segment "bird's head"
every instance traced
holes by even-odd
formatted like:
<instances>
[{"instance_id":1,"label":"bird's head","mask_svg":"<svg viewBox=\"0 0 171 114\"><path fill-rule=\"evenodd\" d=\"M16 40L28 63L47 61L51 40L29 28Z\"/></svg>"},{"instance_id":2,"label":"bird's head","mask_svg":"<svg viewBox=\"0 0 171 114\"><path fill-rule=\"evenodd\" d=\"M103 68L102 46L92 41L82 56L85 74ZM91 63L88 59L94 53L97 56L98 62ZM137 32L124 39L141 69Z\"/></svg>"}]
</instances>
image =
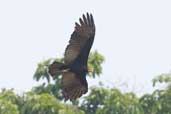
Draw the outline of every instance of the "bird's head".
<instances>
[{"instance_id":1,"label":"bird's head","mask_svg":"<svg viewBox=\"0 0 171 114\"><path fill-rule=\"evenodd\" d=\"M92 74L94 72L94 68L89 66L88 65L87 72L88 70L88 74Z\"/></svg>"}]
</instances>

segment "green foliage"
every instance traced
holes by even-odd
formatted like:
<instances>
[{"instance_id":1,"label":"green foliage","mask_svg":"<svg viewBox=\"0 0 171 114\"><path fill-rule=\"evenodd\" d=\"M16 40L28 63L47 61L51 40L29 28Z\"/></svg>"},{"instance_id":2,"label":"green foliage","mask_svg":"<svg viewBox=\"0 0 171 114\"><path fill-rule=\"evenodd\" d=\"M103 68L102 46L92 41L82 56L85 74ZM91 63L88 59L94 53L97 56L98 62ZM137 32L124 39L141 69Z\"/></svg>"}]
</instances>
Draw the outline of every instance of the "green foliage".
<instances>
[{"instance_id":1,"label":"green foliage","mask_svg":"<svg viewBox=\"0 0 171 114\"><path fill-rule=\"evenodd\" d=\"M86 113L87 114L96 114L94 113L98 110L97 109L104 105L104 102L108 96L110 92L109 90L104 88L105 87L96 88L98 87L91 87L90 90L91 91L89 95L85 97L81 105L81 107Z\"/></svg>"},{"instance_id":2,"label":"green foliage","mask_svg":"<svg viewBox=\"0 0 171 114\"><path fill-rule=\"evenodd\" d=\"M110 89L110 92L106 100L105 99L104 104L101 109L100 107L99 109L98 109L96 114L143 114L143 110L141 108L139 104L139 99L132 93L121 93L118 89L112 88L114 89Z\"/></svg>"},{"instance_id":3,"label":"green foliage","mask_svg":"<svg viewBox=\"0 0 171 114\"><path fill-rule=\"evenodd\" d=\"M19 96L14 93L12 89L9 90L3 89L1 93L0 94L0 114L85 114L84 111L80 110L77 105L70 105L63 103L57 99L52 95L51 95L48 93L44 93L38 94L33 91L28 92L23 94L24 95Z\"/></svg>"},{"instance_id":4,"label":"green foliage","mask_svg":"<svg viewBox=\"0 0 171 114\"><path fill-rule=\"evenodd\" d=\"M13 89L8 90L4 89L2 89L2 91L0 93L0 114L19 114L18 107L16 104L18 102L19 98L18 95L17 97L13 91Z\"/></svg>"},{"instance_id":5,"label":"green foliage","mask_svg":"<svg viewBox=\"0 0 171 114\"><path fill-rule=\"evenodd\" d=\"M96 87L91 88L90 92L91 91L89 95L85 97L81 105L81 107L86 113L87 114L170 114L171 104L171 91L170 89L162 90L156 90L151 94L146 94L139 98L134 94L132 93L123 93L119 90L115 88L113 88L109 89L101 86L101 87L98 88Z\"/></svg>"},{"instance_id":6,"label":"green foliage","mask_svg":"<svg viewBox=\"0 0 171 114\"><path fill-rule=\"evenodd\" d=\"M7 100L5 100L1 98L0 99L0 114L19 114L19 112L17 108L17 105L13 104L13 103Z\"/></svg>"},{"instance_id":7,"label":"green foliage","mask_svg":"<svg viewBox=\"0 0 171 114\"><path fill-rule=\"evenodd\" d=\"M101 85L100 87L92 87L91 86L89 95L84 97L81 102L78 101L79 103L74 103L77 105L71 105L64 103L57 99L52 95L48 93L43 93L37 94L36 92L32 91L23 94L23 95L19 96L15 94L12 90L5 90L4 88L0 94L0 114L170 114L171 104L171 90L168 89L164 90L156 90L151 94L146 94L139 98L134 94L130 92L131 93L124 93L120 91L120 90L116 88L112 88L110 89L105 87ZM79 108L78 104L81 106Z\"/></svg>"},{"instance_id":8,"label":"green foliage","mask_svg":"<svg viewBox=\"0 0 171 114\"><path fill-rule=\"evenodd\" d=\"M33 87L32 91L37 94L48 93L54 96L58 99L62 100L63 98L62 97L61 84L57 81L56 80L55 84L50 84L52 83L47 84L47 85L44 83L41 85L34 87Z\"/></svg>"},{"instance_id":9,"label":"green foliage","mask_svg":"<svg viewBox=\"0 0 171 114\"><path fill-rule=\"evenodd\" d=\"M33 87L31 91L18 95L12 89L6 90L8 89L2 89L0 93L0 114L171 114L171 73L164 73L160 75L153 79L153 87L157 84L163 83L163 82L167 84L167 87L164 89L156 89L153 93L149 94L145 94L141 97L137 97L135 93L129 92L131 93L125 93L116 88L107 88L101 83L99 87L93 86L95 87L90 87L88 96L83 97L79 100L73 101L72 104L67 103L63 102L63 98L61 94L61 78L60 74L58 74L52 78L50 76L48 73L48 66L54 61L64 62L62 58L60 59L49 59L38 64L36 71L34 75L34 79L38 81L45 78L48 83L45 82L38 86ZM102 73L102 64L104 60L104 57L96 51L91 53L89 57L88 63L88 67L94 70L91 74L88 74L89 77L95 78ZM52 79L53 81L49 80Z\"/></svg>"},{"instance_id":10,"label":"green foliage","mask_svg":"<svg viewBox=\"0 0 171 114\"><path fill-rule=\"evenodd\" d=\"M163 73L159 75L151 81L153 81L153 86L155 86L157 82L158 83L163 83L163 82L167 83L171 83L171 73Z\"/></svg>"},{"instance_id":11,"label":"green foliage","mask_svg":"<svg viewBox=\"0 0 171 114\"><path fill-rule=\"evenodd\" d=\"M60 109L59 114L85 114L84 111L80 110L78 107L73 105L74 106L70 105L65 105L65 106L61 111Z\"/></svg>"},{"instance_id":12,"label":"green foliage","mask_svg":"<svg viewBox=\"0 0 171 114\"><path fill-rule=\"evenodd\" d=\"M171 91L169 90L156 90L151 94L146 94L140 98L140 103L143 109L145 114L152 114L150 113L159 114L170 114L171 104Z\"/></svg>"},{"instance_id":13,"label":"green foliage","mask_svg":"<svg viewBox=\"0 0 171 114\"><path fill-rule=\"evenodd\" d=\"M13 91L13 89L8 90L4 89L2 89L2 92L0 94L0 99L2 99L8 101L9 101L14 104L16 103L18 99L17 100L18 95L17 97Z\"/></svg>"},{"instance_id":14,"label":"green foliage","mask_svg":"<svg viewBox=\"0 0 171 114\"><path fill-rule=\"evenodd\" d=\"M50 78L48 72L48 68L52 60L53 59L49 59L47 60L46 60L42 62L39 63L37 67L36 71L33 78L37 81L39 81L42 77L42 79L46 78L48 82L50 82Z\"/></svg>"},{"instance_id":15,"label":"green foliage","mask_svg":"<svg viewBox=\"0 0 171 114\"><path fill-rule=\"evenodd\" d=\"M48 94L42 94L38 95L31 92L30 92L26 94L25 101L24 105L21 111L22 113L23 114L57 114L60 109L62 109L62 104L54 97Z\"/></svg>"},{"instance_id":16,"label":"green foliage","mask_svg":"<svg viewBox=\"0 0 171 114\"><path fill-rule=\"evenodd\" d=\"M93 53L90 53L88 60L88 67L89 67L94 70L93 71L91 74L87 74L91 77L91 75L94 79L97 75L98 77L102 72L102 63L103 63L105 59L104 58L101 54L98 53L98 51L94 51Z\"/></svg>"}]
</instances>

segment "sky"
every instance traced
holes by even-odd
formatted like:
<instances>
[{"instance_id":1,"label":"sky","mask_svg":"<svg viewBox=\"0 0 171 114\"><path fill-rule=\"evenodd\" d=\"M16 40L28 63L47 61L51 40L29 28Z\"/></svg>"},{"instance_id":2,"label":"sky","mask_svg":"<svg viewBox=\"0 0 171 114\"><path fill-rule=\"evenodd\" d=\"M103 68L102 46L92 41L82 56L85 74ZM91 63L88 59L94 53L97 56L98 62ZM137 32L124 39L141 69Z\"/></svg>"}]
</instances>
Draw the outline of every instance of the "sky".
<instances>
[{"instance_id":1,"label":"sky","mask_svg":"<svg viewBox=\"0 0 171 114\"><path fill-rule=\"evenodd\" d=\"M77 22L83 13L90 12L93 14L96 26L96 34L94 44L91 51L96 50L105 57L105 61L103 65L103 73L99 78L92 80L93 79L88 79L90 85L97 85L97 81L103 81L106 86L117 87L127 91L131 91L142 94L152 92L153 90L151 80L156 76L162 73L170 72L171 66L171 55L170 51L171 47L170 43L171 41L171 17L170 13L171 9L171 0L85 0L87 1L79 0L49 0L51 1L43 0L31 0L27 1L19 0L4 0L0 2L0 88L14 88L19 91L26 91L39 84L41 84L33 80L33 75L36 69L38 63L49 58L63 57L63 54L71 34L74 29L74 23Z\"/></svg>"}]
</instances>

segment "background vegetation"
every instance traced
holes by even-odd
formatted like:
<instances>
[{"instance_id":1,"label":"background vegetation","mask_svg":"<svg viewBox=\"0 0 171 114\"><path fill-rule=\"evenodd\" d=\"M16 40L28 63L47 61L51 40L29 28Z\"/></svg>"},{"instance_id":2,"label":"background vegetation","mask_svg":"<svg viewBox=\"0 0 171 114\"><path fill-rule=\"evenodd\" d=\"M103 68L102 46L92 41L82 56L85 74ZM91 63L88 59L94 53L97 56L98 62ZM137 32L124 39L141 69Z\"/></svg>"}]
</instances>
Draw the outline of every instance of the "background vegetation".
<instances>
[{"instance_id":1,"label":"background vegetation","mask_svg":"<svg viewBox=\"0 0 171 114\"><path fill-rule=\"evenodd\" d=\"M101 83L95 87L89 87L89 94L76 101L70 102L64 102L63 98L61 94L61 83L60 85L61 76L58 74L53 78L50 77L47 71L47 69L50 64L54 59L50 59L40 62L37 66L36 72L33 77L34 80L39 81L42 79L46 80L41 85L34 87L29 91L22 94L15 93L13 89L1 89L0 94L0 114L171 114L171 74L169 73L161 74L152 80L154 88L157 84L166 83L166 87L162 89L158 88L151 94L144 94L143 96L139 97L133 92L126 93L122 92L117 88L107 88ZM88 78L95 78L101 75L102 71L102 64L104 61L104 57L96 51L91 53L89 57L88 66L92 68L93 72L90 74L88 74ZM54 60L56 61L64 61L61 57Z\"/></svg>"}]
</instances>

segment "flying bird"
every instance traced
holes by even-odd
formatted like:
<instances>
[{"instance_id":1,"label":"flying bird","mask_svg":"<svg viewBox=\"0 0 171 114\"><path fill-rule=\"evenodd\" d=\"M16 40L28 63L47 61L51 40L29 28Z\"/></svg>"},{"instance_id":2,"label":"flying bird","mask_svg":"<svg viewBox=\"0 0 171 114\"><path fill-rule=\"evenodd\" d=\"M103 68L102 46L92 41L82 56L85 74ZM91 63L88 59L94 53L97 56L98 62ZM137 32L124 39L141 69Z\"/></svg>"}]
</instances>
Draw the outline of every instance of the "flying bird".
<instances>
[{"instance_id":1,"label":"flying bird","mask_svg":"<svg viewBox=\"0 0 171 114\"><path fill-rule=\"evenodd\" d=\"M86 79L86 75L89 71L87 64L88 60L89 53L91 48L94 41L95 33L95 27L94 20L92 14L87 13L86 15L84 14L83 13L82 18L79 18L79 23L75 22L75 27L68 44L65 50L64 59L64 63L56 62L56 61L52 63L49 67L49 72L52 77L58 73L61 73L62 75L62 83L61 81L62 87L62 93L65 100L74 100L80 97L88 91L88 84Z\"/></svg>"}]
</instances>

